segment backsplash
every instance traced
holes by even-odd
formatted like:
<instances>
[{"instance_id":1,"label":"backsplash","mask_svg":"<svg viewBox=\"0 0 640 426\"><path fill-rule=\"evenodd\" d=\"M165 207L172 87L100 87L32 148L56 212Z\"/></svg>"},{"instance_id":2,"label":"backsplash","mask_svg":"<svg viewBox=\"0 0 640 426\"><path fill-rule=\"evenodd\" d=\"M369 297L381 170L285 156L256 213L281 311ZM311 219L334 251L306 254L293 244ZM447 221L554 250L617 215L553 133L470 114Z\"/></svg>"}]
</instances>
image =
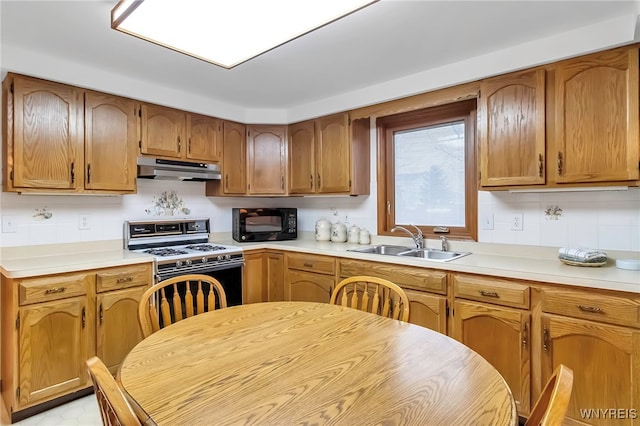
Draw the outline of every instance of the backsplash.
<instances>
[{"instance_id":1,"label":"backsplash","mask_svg":"<svg viewBox=\"0 0 640 426\"><path fill-rule=\"evenodd\" d=\"M213 232L231 232L231 207L298 207L300 231L313 231L317 219L324 217L333 222L338 220L366 228L375 236L376 230L376 207L375 182L372 182L372 195L356 197L230 198L204 196L204 183L148 180L138 180L138 194L119 196L71 196L0 194L0 207L4 225L8 219L15 232L0 232L0 247L122 239L124 220L143 219L173 213L177 216L210 217ZM479 242L557 247L567 246L630 251L640 251L640 187L619 191L546 192L538 193L480 192L478 199ZM165 209L158 201L173 198L173 207ZM514 221L519 222L521 230L514 230Z\"/></svg>"}]
</instances>

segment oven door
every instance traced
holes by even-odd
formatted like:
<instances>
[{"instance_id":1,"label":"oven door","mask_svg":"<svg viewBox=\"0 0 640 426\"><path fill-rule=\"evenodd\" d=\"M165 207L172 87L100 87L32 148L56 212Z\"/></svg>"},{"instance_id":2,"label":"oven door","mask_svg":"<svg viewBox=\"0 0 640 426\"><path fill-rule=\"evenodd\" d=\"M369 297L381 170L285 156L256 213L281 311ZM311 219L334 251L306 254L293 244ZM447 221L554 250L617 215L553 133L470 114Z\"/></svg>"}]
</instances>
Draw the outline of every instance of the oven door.
<instances>
[{"instance_id":1,"label":"oven door","mask_svg":"<svg viewBox=\"0 0 640 426\"><path fill-rule=\"evenodd\" d=\"M158 282L173 277L193 273L206 275L217 279L221 284L225 292L227 300L227 306L242 305L242 281L243 263L238 264L218 266L202 270L190 271L186 268L179 271L173 270L169 272L160 270L157 276ZM167 289L167 299L173 294L173 290L169 286ZM192 293L195 294L196 289L192 287ZM159 301L156 299L156 306L159 306Z\"/></svg>"}]
</instances>

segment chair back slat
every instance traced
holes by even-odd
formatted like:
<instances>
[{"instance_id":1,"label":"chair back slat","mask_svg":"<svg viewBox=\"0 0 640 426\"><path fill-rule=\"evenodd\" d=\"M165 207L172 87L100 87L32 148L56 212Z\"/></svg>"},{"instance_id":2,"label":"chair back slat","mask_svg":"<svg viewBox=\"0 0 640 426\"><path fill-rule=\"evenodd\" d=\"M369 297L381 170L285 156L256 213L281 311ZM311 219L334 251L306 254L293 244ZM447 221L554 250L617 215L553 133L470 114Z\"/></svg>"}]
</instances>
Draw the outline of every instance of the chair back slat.
<instances>
[{"instance_id":1,"label":"chair back slat","mask_svg":"<svg viewBox=\"0 0 640 426\"><path fill-rule=\"evenodd\" d=\"M221 308L227 308L226 295L221 283L213 277L201 274L190 274L167 279L147 289L141 299L138 310L138 318L145 338L162 328L188 317ZM160 304L159 308L156 303Z\"/></svg>"},{"instance_id":2,"label":"chair back slat","mask_svg":"<svg viewBox=\"0 0 640 426\"><path fill-rule=\"evenodd\" d=\"M197 314L200 314L205 312L204 307L205 306L204 299L204 293L202 287L202 281L198 281L198 290L196 296L196 306Z\"/></svg>"},{"instance_id":3,"label":"chair back slat","mask_svg":"<svg viewBox=\"0 0 640 426\"><path fill-rule=\"evenodd\" d=\"M409 318L409 301L407 296L403 289L392 282L382 278L367 276L353 276L355 277L346 278L337 284L331 295L330 303L361 310L383 316L407 322Z\"/></svg>"}]
</instances>

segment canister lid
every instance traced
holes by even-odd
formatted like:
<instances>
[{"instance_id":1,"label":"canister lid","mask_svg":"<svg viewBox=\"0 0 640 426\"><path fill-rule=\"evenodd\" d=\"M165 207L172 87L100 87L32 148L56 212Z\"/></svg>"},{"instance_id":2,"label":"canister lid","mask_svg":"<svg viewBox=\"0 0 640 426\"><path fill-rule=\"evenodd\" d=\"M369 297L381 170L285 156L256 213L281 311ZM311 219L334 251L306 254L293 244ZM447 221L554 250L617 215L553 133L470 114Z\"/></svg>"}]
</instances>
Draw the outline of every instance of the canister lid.
<instances>
[{"instance_id":1,"label":"canister lid","mask_svg":"<svg viewBox=\"0 0 640 426\"><path fill-rule=\"evenodd\" d=\"M617 259L616 262L616 267L620 269L631 270L640 270L640 260L636 259Z\"/></svg>"}]
</instances>

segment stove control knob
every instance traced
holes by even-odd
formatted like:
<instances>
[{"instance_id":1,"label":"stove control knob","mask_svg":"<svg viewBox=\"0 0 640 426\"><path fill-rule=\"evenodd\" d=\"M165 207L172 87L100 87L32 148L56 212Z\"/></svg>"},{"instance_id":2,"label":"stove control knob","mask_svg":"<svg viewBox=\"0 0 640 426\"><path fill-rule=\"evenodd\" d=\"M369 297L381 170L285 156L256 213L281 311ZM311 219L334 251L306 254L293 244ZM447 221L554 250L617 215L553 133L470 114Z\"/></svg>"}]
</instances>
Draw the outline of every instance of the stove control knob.
<instances>
[{"instance_id":1,"label":"stove control knob","mask_svg":"<svg viewBox=\"0 0 640 426\"><path fill-rule=\"evenodd\" d=\"M183 263L181 260L177 260L179 261L176 261L176 267L181 267Z\"/></svg>"},{"instance_id":2,"label":"stove control knob","mask_svg":"<svg viewBox=\"0 0 640 426\"><path fill-rule=\"evenodd\" d=\"M191 265L192 261L189 259L188 258L185 262L185 265Z\"/></svg>"},{"instance_id":3,"label":"stove control knob","mask_svg":"<svg viewBox=\"0 0 640 426\"><path fill-rule=\"evenodd\" d=\"M201 260L202 263L207 263L208 259L205 257L204 256Z\"/></svg>"},{"instance_id":4,"label":"stove control knob","mask_svg":"<svg viewBox=\"0 0 640 426\"><path fill-rule=\"evenodd\" d=\"M218 261L222 261L223 260L223 256L222 255L218 255L217 258Z\"/></svg>"},{"instance_id":5,"label":"stove control knob","mask_svg":"<svg viewBox=\"0 0 640 426\"><path fill-rule=\"evenodd\" d=\"M229 254L228 254L224 256L226 260L230 260L231 259L231 255Z\"/></svg>"}]
</instances>

